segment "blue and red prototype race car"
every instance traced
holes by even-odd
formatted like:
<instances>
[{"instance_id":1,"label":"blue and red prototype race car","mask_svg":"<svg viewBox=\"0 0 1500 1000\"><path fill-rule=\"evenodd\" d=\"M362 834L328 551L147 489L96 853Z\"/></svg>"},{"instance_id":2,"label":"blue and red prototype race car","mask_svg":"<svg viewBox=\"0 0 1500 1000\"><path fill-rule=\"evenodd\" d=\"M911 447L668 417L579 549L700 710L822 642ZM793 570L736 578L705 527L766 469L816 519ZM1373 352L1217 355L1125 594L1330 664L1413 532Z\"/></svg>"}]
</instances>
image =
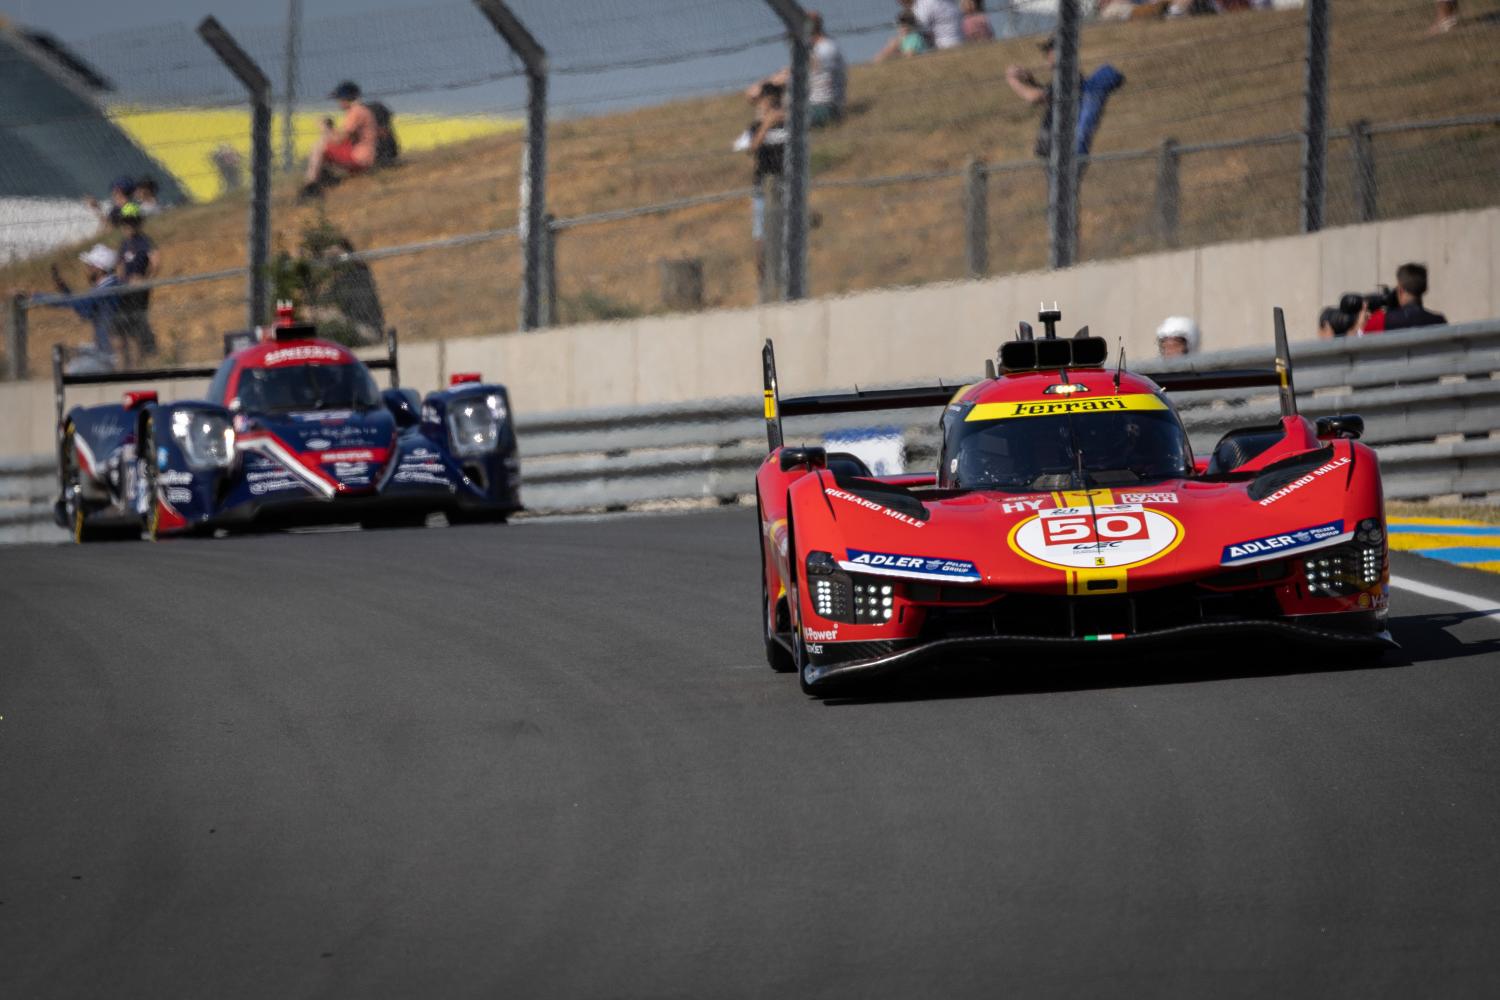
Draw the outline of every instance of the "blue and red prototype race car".
<instances>
[{"instance_id":1,"label":"blue and red prototype race car","mask_svg":"<svg viewBox=\"0 0 1500 1000\"><path fill-rule=\"evenodd\" d=\"M1364 422L1352 414L1310 420L1297 412L1282 310L1276 310L1276 370L1184 372L1150 377L1106 365L1107 343L1082 331L1075 338L1056 338L1059 311L1043 311L1046 338L1035 338L1029 325L988 364L987 377L963 387L941 386L779 399L772 343L763 352L768 455L756 477L762 576L761 616L768 661L777 671L797 671L804 692L818 695L846 681L915 666L974 661L1000 666L1030 661L1027 650L1126 649L1272 639L1342 648L1350 656L1376 655L1393 644L1387 629L1389 570L1380 466L1375 452L1358 440ZM925 406L940 410L937 468L921 475L874 476L856 456L784 444L781 417L895 409ZM1281 421L1229 431L1207 457L1196 458L1168 392L1258 387L1279 390Z\"/></svg>"},{"instance_id":2,"label":"blue and red prototype race car","mask_svg":"<svg viewBox=\"0 0 1500 1000\"><path fill-rule=\"evenodd\" d=\"M364 363L345 347L316 337L314 327L294 324L284 309L277 326L231 352L218 367L65 374L62 348L53 354L60 489L54 516L79 541L180 535L344 523L374 528L423 524L430 513L444 513L451 522L502 521L521 508L516 443L506 387L482 382L479 375L454 375L451 386L420 399L414 390L400 388L396 333L387 334L387 357ZM120 403L65 409L66 386L147 382L211 377L206 399L165 403L152 391L126 391ZM389 370L392 387L380 391L371 370Z\"/></svg>"}]
</instances>

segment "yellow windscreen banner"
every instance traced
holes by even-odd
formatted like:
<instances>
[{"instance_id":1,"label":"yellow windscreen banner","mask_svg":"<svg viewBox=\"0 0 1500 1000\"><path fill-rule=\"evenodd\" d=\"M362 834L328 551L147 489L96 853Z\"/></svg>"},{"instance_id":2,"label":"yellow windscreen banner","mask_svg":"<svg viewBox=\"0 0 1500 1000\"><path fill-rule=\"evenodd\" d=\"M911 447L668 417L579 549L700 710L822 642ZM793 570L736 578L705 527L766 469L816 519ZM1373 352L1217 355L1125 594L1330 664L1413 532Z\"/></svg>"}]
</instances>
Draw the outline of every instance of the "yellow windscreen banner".
<instances>
[{"instance_id":1,"label":"yellow windscreen banner","mask_svg":"<svg viewBox=\"0 0 1500 1000\"><path fill-rule=\"evenodd\" d=\"M1168 409L1167 404L1158 396L1151 394L1126 394L1096 398L980 403L971 409L965 419L970 422L1018 418L1056 416L1068 414L1083 415L1098 413L1137 411L1163 411Z\"/></svg>"}]
</instances>

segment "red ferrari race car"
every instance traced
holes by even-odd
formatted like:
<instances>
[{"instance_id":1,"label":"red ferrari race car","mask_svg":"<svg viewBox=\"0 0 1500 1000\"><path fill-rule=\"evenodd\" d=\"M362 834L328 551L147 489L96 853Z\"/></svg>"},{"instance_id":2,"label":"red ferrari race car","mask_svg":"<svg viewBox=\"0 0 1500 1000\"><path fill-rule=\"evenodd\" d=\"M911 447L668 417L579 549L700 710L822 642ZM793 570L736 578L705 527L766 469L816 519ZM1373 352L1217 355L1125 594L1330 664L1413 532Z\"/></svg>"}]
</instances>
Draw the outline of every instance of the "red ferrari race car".
<instances>
[{"instance_id":1,"label":"red ferrari race car","mask_svg":"<svg viewBox=\"0 0 1500 1000\"><path fill-rule=\"evenodd\" d=\"M1358 441L1364 422L1351 414L1312 420L1297 414L1283 316L1275 310L1277 369L1193 372L1153 378L1107 365L1107 343L1083 330L1074 339L1055 336L1060 312L1041 312L1046 337L1036 339L1027 323L987 366L989 376L969 386L880 390L780 400L771 342L763 349L768 456L757 473L765 646L773 669L798 672L803 691L816 695L843 681L915 665L977 659L1003 666L1013 650L1114 644L1116 648L1267 637L1378 652L1394 644L1386 628L1389 574L1380 465L1374 451ZM918 475L876 476L855 455L783 445L782 417L941 406L937 470ZM1280 390L1280 423L1232 430L1206 458L1197 458L1168 393L1260 386Z\"/></svg>"}]
</instances>

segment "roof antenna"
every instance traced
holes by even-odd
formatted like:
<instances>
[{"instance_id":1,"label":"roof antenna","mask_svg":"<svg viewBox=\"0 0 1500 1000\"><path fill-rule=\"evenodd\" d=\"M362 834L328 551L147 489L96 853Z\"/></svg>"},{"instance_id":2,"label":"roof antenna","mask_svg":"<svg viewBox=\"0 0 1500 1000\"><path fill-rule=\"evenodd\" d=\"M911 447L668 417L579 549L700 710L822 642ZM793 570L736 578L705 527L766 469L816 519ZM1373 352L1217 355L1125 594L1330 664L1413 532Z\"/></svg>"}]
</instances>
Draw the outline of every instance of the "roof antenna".
<instances>
[{"instance_id":1,"label":"roof antenna","mask_svg":"<svg viewBox=\"0 0 1500 1000\"><path fill-rule=\"evenodd\" d=\"M1117 396L1120 391L1121 378L1125 362L1126 352L1123 343L1123 338L1119 338L1119 352L1117 360L1117 368L1114 378L1114 391Z\"/></svg>"},{"instance_id":2,"label":"roof antenna","mask_svg":"<svg viewBox=\"0 0 1500 1000\"><path fill-rule=\"evenodd\" d=\"M1045 303L1041 303L1037 319L1045 326L1045 339L1052 340L1057 338L1057 326L1061 319L1062 315L1057 303L1055 301L1050 310L1046 308Z\"/></svg>"}]
</instances>

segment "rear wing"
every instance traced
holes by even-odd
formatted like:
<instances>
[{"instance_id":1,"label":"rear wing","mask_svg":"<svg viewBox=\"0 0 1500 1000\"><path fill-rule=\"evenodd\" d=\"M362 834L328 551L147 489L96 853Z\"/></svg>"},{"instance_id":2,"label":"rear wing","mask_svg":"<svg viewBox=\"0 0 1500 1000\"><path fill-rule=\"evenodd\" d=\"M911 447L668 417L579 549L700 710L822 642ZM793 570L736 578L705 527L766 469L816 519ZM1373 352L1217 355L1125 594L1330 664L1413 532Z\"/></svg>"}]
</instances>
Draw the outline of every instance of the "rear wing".
<instances>
[{"instance_id":1,"label":"rear wing","mask_svg":"<svg viewBox=\"0 0 1500 1000\"><path fill-rule=\"evenodd\" d=\"M773 342L767 338L763 350L764 413L769 451L782 447L784 440L781 423L782 417L945 406L961 387L952 385L870 390L856 390L852 392L798 397L781 400L778 393Z\"/></svg>"},{"instance_id":2,"label":"rear wing","mask_svg":"<svg viewBox=\"0 0 1500 1000\"><path fill-rule=\"evenodd\" d=\"M1149 375L1161 388L1171 393L1263 387L1274 387L1278 389L1283 417L1297 415L1292 363L1283 309L1277 306L1273 311L1275 331L1275 351L1274 368L1260 369L1229 369L1198 371L1191 370Z\"/></svg>"},{"instance_id":3,"label":"rear wing","mask_svg":"<svg viewBox=\"0 0 1500 1000\"><path fill-rule=\"evenodd\" d=\"M99 385L210 378L217 373L219 365L190 367L143 369L87 373L65 373L66 349L61 345L55 345L52 354L52 364L56 421L60 435L66 408L65 395L67 385ZM386 334L386 357L363 361L368 369L390 371L391 387L399 387L398 336L396 328L389 328ZM244 344L226 337L226 355Z\"/></svg>"}]
</instances>

